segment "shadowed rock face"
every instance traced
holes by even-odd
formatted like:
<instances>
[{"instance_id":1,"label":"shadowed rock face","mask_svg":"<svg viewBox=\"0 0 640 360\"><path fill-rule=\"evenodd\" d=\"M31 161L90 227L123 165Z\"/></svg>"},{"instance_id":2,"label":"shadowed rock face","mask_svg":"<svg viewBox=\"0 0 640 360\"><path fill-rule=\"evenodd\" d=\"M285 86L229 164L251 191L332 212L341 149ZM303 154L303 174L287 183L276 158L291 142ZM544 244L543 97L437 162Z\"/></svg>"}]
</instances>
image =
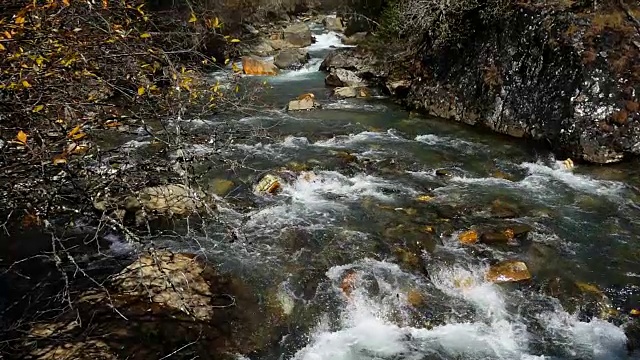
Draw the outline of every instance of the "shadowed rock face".
<instances>
[{"instance_id":1,"label":"shadowed rock face","mask_svg":"<svg viewBox=\"0 0 640 360\"><path fill-rule=\"evenodd\" d=\"M640 36L633 23L622 9L603 10L595 14L585 13L568 9L553 9L549 6L517 6L502 20L486 24L470 13L466 20L473 32L439 46L434 46L428 38L421 56L421 70L413 76L411 88L406 101L409 105L427 110L430 114L471 124L485 126L495 131L517 137L525 137L548 142L554 150L562 154L590 162L601 163L617 162L627 156L640 154L640 115L637 104L640 87Z\"/></svg>"},{"instance_id":2,"label":"shadowed rock face","mask_svg":"<svg viewBox=\"0 0 640 360\"><path fill-rule=\"evenodd\" d=\"M640 19L640 6L634 5L627 9L614 5L593 10L592 6L571 5L575 2L530 2L510 5L498 18L489 21L476 11L469 11L461 16L460 30L443 41L425 36L415 58L400 64L378 47L368 52L363 49L336 50L326 58L321 67L325 72L340 68L351 70L367 80L388 84L402 82L403 92L389 90L410 107L424 110L432 115L489 128L497 132L520 138L530 138L547 144L560 155L595 163L614 163L640 154L640 26L628 14Z\"/></svg>"}]
</instances>

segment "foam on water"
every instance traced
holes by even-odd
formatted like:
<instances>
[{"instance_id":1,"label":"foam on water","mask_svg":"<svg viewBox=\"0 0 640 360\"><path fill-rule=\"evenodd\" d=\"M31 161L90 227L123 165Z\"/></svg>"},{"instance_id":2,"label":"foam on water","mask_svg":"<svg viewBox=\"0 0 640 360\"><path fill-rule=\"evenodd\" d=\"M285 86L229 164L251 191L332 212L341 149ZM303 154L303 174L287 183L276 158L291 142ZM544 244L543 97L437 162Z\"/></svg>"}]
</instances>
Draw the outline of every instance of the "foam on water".
<instances>
[{"instance_id":1,"label":"foam on water","mask_svg":"<svg viewBox=\"0 0 640 360\"><path fill-rule=\"evenodd\" d=\"M414 194L414 190L400 184L369 175L359 174L349 177L334 171L323 171L321 172L300 174L291 184L285 183L282 187L282 191L277 197L286 199L286 201L280 201L275 205L256 211L249 216L246 226L251 227L267 228L277 232L285 225L304 225L312 228L330 225L335 219L338 214L348 211L350 203L356 203L365 198L372 198L382 202L394 202L394 196L387 193L392 192L405 194Z\"/></svg>"},{"instance_id":2,"label":"foam on water","mask_svg":"<svg viewBox=\"0 0 640 360\"><path fill-rule=\"evenodd\" d=\"M581 322L561 309L556 309L540 315L541 322L546 326L545 335L561 348L564 353L542 354L530 348L531 336L524 321L519 315L510 313L506 306L506 297L498 286L484 282L483 276L486 267L465 268L458 266L441 268L431 276L432 286L448 297L466 301L478 310L476 315L467 322L453 322L428 329L408 325L401 319L397 321L397 310L407 306L405 298L397 295L405 291L403 286L417 281L393 264L366 259L354 265L336 266L327 272L336 293L340 294L340 282L349 271L356 270L355 280L356 284L363 274L373 275L378 283L381 293L372 295L356 286L348 298L341 294L346 304L339 316L339 325L332 328L325 321L320 323L311 336L309 344L293 357L297 360L337 359L342 360L387 359L423 359L427 358L476 360L483 359L525 360L540 359L625 359L625 339L622 330L604 321Z\"/></svg>"},{"instance_id":3,"label":"foam on water","mask_svg":"<svg viewBox=\"0 0 640 360\"><path fill-rule=\"evenodd\" d=\"M453 183L464 184L470 184L474 186L488 186L493 187L498 186L527 192L538 198L549 199L563 195L563 191L559 191L558 187L566 187L573 191L581 192L593 195L602 196L616 202L624 202L623 194L626 187L622 182L601 180L594 179L586 175L576 174L573 170L564 168L552 159L550 166L541 161L534 163L526 162L519 165L519 167L527 170L528 174L525 178L519 181L511 181L503 179L491 177L475 177L455 176L451 179ZM438 190L445 191L446 187Z\"/></svg>"},{"instance_id":4,"label":"foam on water","mask_svg":"<svg viewBox=\"0 0 640 360\"><path fill-rule=\"evenodd\" d=\"M444 136L440 136L433 134L426 134L424 135L419 135L415 137L415 141L421 142L429 145L436 146L442 146L446 147L453 148L460 150L466 153L472 153L477 151L480 149L485 149L487 145L467 141L455 138L452 138Z\"/></svg>"},{"instance_id":5,"label":"foam on water","mask_svg":"<svg viewBox=\"0 0 640 360\"><path fill-rule=\"evenodd\" d=\"M551 181L556 182L560 182L574 190L599 195L610 197L618 197L625 187L623 183L614 181L597 180L584 175L577 174L572 171L561 166L553 160L551 166L539 161L535 163L522 163L520 166L528 170L530 174L521 182L525 186L529 186L533 188L537 191L542 191L546 188L548 190L547 184Z\"/></svg>"},{"instance_id":6,"label":"foam on water","mask_svg":"<svg viewBox=\"0 0 640 360\"><path fill-rule=\"evenodd\" d=\"M379 112L385 111L387 108L387 106L381 103L369 103L358 100L350 99L342 99L325 105L324 106L325 109L340 110L353 110Z\"/></svg>"},{"instance_id":7,"label":"foam on water","mask_svg":"<svg viewBox=\"0 0 640 360\"><path fill-rule=\"evenodd\" d=\"M397 133L393 128L385 132L377 132L367 131L356 134L342 135L325 140L321 140L314 143L315 146L323 147L344 148L365 142L379 143L382 142L388 143L389 142L403 142L407 140L397 134Z\"/></svg>"},{"instance_id":8,"label":"foam on water","mask_svg":"<svg viewBox=\"0 0 640 360\"><path fill-rule=\"evenodd\" d=\"M347 45L343 44L339 34L330 30L329 32L320 34L314 35L315 39L315 43L306 48L309 52L313 52L332 48L347 47L355 47L352 45Z\"/></svg>"}]
</instances>

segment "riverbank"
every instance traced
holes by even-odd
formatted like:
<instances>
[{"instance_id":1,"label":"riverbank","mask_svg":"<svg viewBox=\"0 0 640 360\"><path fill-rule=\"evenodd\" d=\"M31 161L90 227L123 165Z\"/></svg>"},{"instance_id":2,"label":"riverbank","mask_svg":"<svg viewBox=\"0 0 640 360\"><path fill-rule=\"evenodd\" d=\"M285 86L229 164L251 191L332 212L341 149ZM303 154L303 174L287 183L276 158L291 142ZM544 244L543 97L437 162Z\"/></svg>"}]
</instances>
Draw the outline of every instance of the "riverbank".
<instances>
[{"instance_id":1,"label":"riverbank","mask_svg":"<svg viewBox=\"0 0 640 360\"><path fill-rule=\"evenodd\" d=\"M134 160L144 163L148 176L134 199L117 192L91 205L115 216L123 209L127 232L98 229L80 221L68 226L62 238L22 237L15 244L64 246L60 264L72 285L70 292L55 296L66 283L59 275L49 294L43 284L59 274L55 260L35 267L31 259L15 265L6 284L10 296L17 286L30 286L37 290L18 294L7 304L11 315L25 315L21 304L39 304L38 310L50 309L37 299L66 304L64 313L43 313L20 323L7 342L16 358L63 356L95 358L208 358L289 359L452 358L479 359L556 358L633 359L638 289L637 258L638 211L637 168L620 164L605 169L578 164L570 170L549 153L502 136L436 118L407 113L384 96L349 77L336 76L344 92L326 86L321 63L335 47L346 47L338 32L327 31L321 18L304 16L251 34L256 38L282 43L286 37L313 43L291 52L308 54L290 69L276 69L277 75L246 75L241 57L212 74L212 83L235 90L263 88L257 100L232 112L206 117L181 116L165 123L167 128L189 133L178 144L160 149L148 132L129 133L125 145L108 153L131 159L118 169L125 174ZM307 111L288 111L291 100L318 105ZM270 70L279 53L253 57ZM158 222L147 220L136 228L136 217L157 215ZM170 167L158 169L155 156L162 156ZM93 236L73 238L73 231ZM68 293L74 305L66 307ZM284 31L291 26L302 31ZM250 39L239 36L242 45Z\"/></svg>"},{"instance_id":2,"label":"riverbank","mask_svg":"<svg viewBox=\"0 0 640 360\"><path fill-rule=\"evenodd\" d=\"M640 6L623 2L604 2L593 6L571 2L528 2L517 4L504 4L499 1L490 2L483 8L463 1L454 8L444 11L438 21L430 14L412 14L427 9L408 1L388 11L380 36L371 38L366 47L370 52L368 58L344 54L347 63L327 64L331 67L354 70L359 76L371 78L375 83L389 86L392 94L400 84L403 90L396 94L403 104L435 116L485 128L517 138L531 139L551 148L559 156L590 163L607 164L635 158L640 154L640 115L638 105L640 57Z\"/></svg>"}]
</instances>

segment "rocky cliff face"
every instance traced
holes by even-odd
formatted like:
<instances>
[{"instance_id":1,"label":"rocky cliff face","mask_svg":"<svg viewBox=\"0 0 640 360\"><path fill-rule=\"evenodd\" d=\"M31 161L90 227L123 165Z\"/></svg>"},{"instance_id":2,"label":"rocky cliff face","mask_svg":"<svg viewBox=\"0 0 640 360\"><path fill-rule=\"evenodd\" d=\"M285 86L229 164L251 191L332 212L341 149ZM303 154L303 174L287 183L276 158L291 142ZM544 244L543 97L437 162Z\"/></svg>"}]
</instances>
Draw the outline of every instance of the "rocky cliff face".
<instances>
[{"instance_id":1,"label":"rocky cliff face","mask_svg":"<svg viewBox=\"0 0 640 360\"><path fill-rule=\"evenodd\" d=\"M529 1L511 5L501 18L488 22L472 10L462 16L464 33L454 33L445 42L435 40L426 35L417 54L417 63L409 70L396 71L392 65L389 76L394 80L404 80L409 89L403 93L403 102L414 108L422 109L433 115L475 125L485 126L495 131L517 137L526 137L547 143L560 155L595 163L612 163L640 154L640 114L639 110L640 72L640 24L635 19L640 18L640 7L615 5L604 8L582 7L571 1Z\"/></svg>"}]
</instances>

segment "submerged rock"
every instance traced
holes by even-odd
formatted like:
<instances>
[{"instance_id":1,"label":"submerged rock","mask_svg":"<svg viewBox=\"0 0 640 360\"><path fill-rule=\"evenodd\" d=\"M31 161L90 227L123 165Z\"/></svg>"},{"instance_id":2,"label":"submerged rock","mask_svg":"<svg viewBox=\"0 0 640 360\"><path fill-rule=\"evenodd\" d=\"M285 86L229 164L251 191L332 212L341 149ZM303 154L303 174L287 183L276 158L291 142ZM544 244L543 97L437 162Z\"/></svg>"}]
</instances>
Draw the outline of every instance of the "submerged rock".
<instances>
[{"instance_id":1,"label":"submerged rock","mask_svg":"<svg viewBox=\"0 0 640 360\"><path fill-rule=\"evenodd\" d=\"M344 98L355 98L357 95L357 88L353 87L335 87L333 91L334 96Z\"/></svg>"},{"instance_id":2,"label":"submerged rock","mask_svg":"<svg viewBox=\"0 0 640 360\"><path fill-rule=\"evenodd\" d=\"M491 266L485 276L487 281L498 283L513 282L517 282L531 279L531 275L525 263L521 261L508 260L510 261L504 261Z\"/></svg>"}]
</instances>

